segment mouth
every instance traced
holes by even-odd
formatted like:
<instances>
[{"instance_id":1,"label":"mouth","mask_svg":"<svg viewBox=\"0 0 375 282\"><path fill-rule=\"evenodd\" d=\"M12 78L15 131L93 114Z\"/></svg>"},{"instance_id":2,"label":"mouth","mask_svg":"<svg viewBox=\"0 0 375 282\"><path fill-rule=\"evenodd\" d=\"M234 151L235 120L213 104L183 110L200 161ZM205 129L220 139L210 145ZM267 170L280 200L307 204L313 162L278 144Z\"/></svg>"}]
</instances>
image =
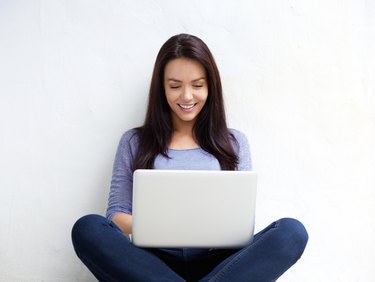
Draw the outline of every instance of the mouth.
<instances>
[{"instance_id":1,"label":"mouth","mask_svg":"<svg viewBox=\"0 0 375 282\"><path fill-rule=\"evenodd\" d=\"M178 104L178 105L181 109L185 111L189 111L194 108L197 104L198 103L193 103L195 104Z\"/></svg>"}]
</instances>

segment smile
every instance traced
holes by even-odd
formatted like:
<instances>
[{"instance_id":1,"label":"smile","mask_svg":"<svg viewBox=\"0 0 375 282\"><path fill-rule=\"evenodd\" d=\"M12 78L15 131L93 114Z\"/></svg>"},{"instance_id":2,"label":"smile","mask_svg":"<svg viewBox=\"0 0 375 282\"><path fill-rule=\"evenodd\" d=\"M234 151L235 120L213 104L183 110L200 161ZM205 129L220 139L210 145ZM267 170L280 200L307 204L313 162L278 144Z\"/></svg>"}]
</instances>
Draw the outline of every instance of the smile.
<instances>
[{"instance_id":1,"label":"smile","mask_svg":"<svg viewBox=\"0 0 375 282\"><path fill-rule=\"evenodd\" d=\"M186 110L192 109L196 104L197 106L197 103L193 104L178 104L179 107Z\"/></svg>"}]
</instances>

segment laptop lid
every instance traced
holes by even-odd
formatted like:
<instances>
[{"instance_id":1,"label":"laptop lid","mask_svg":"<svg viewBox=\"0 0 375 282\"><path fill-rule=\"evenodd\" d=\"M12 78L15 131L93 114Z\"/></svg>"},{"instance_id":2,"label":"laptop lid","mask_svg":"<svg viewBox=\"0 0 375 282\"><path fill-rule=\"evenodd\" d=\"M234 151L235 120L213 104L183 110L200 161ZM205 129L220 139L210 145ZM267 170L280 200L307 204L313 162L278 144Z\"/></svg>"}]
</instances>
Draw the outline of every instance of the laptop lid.
<instances>
[{"instance_id":1,"label":"laptop lid","mask_svg":"<svg viewBox=\"0 0 375 282\"><path fill-rule=\"evenodd\" d=\"M133 203L132 238L133 244L143 247L173 247L234 248L244 246L252 241L254 230L254 223L256 188L256 173L251 171L224 171L180 170L135 170L133 177Z\"/></svg>"}]
</instances>

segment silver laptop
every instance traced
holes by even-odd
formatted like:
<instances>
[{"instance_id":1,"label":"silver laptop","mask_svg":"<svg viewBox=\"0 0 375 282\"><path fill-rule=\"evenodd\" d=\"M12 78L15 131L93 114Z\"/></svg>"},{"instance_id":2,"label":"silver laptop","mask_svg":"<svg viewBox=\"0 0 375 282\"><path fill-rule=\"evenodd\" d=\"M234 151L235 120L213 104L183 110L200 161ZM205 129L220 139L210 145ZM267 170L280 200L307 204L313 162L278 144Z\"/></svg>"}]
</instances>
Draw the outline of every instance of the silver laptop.
<instances>
[{"instance_id":1,"label":"silver laptop","mask_svg":"<svg viewBox=\"0 0 375 282\"><path fill-rule=\"evenodd\" d=\"M252 241L254 229L255 200L256 196L256 173L251 171L218 171L186 170L135 170L133 177L133 208L132 241L136 246L145 247L173 247L180 248L184 247L209 248L236 248L248 244Z\"/></svg>"}]
</instances>

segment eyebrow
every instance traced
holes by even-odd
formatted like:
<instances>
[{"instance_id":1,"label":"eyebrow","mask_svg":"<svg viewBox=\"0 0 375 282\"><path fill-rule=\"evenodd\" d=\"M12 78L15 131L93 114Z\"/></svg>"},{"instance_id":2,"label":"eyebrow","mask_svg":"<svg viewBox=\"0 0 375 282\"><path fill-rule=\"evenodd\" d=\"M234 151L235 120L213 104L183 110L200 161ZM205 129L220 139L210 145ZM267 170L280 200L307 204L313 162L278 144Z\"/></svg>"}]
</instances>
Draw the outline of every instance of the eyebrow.
<instances>
[{"instance_id":1,"label":"eyebrow","mask_svg":"<svg viewBox=\"0 0 375 282\"><path fill-rule=\"evenodd\" d=\"M181 83L183 81L173 78L169 78L168 81L179 82ZM205 77L202 77L192 80L192 82L196 82L200 80L205 80Z\"/></svg>"}]
</instances>

